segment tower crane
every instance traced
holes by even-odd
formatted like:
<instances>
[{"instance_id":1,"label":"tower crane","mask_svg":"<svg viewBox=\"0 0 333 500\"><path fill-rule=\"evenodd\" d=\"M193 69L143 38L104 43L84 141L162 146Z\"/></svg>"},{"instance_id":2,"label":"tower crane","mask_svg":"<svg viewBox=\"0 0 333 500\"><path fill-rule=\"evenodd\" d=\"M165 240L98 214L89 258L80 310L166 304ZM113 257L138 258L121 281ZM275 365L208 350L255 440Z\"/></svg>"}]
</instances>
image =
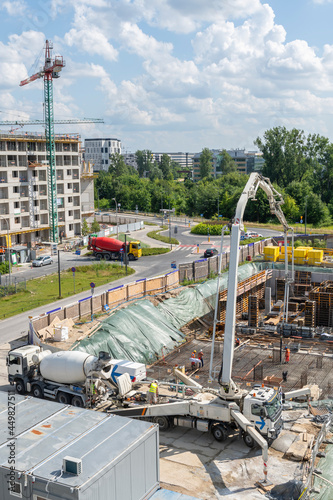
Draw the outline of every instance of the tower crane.
<instances>
[{"instance_id":1,"label":"tower crane","mask_svg":"<svg viewBox=\"0 0 333 500\"><path fill-rule=\"evenodd\" d=\"M51 41L46 40L45 49L45 62L41 69L36 73L19 83L21 87L40 78L44 78L44 94L45 120L6 122L0 122L0 125L44 125L45 129L46 146L48 161L48 196L49 212L50 240L53 242L58 242L58 225L57 202L56 177L55 158L55 148L54 123L64 123L68 124L79 123L103 123L103 120L93 119L54 121L53 94L53 79L60 77L60 71L66 66L62 56L56 56L52 59L52 53L53 45Z\"/></svg>"}]
</instances>

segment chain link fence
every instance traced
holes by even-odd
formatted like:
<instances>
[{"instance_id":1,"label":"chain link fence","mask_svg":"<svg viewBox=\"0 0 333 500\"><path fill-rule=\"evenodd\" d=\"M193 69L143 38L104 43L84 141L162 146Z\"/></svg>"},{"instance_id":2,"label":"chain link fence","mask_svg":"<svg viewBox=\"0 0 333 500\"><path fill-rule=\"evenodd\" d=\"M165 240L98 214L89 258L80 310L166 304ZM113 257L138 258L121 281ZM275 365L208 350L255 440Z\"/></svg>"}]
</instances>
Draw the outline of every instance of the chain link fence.
<instances>
[{"instance_id":1,"label":"chain link fence","mask_svg":"<svg viewBox=\"0 0 333 500\"><path fill-rule=\"evenodd\" d=\"M15 294L21 291L23 291L27 289L27 282L26 278L19 278L11 276L11 278L9 282L9 275L1 276L1 273L0 275L0 297L2 297Z\"/></svg>"}]
</instances>

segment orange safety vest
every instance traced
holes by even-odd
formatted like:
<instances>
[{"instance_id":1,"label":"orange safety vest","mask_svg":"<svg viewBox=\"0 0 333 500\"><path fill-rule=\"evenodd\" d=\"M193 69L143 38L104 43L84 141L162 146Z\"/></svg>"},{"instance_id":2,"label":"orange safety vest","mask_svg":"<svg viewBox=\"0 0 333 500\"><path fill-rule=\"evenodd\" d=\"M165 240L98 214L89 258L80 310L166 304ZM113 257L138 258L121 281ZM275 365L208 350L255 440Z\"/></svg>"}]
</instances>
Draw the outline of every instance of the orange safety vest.
<instances>
[{"instance_id":1,"label":"orange safety vest","mask_svg":"<svg viewBox=\"0 0 333 500\"><path fill-rule=\"evenodd\" d=\"M153 383L152 383L149 388L149 392L154 393L156 394L157 390L157 386L158 388L157 384Z\"/></svg>"},{"instance_id":2,"label":"orange safety vest","mask_svg":"<svg viewBox=\"0 0 333 500\"><path fill-rule=\"evenodd\" d=\"M191 358L196 358L196 354L193 352L192 351Z\"/></svg>"},{"instance_id":3,"label":"orange safety vest","mask_svg":"<svg viewBox=\"0 0 333 500\"><path fill-rule=\"evenodd\" d=\"M286 354L285 355L286 359L288 359L289 361L290 355L290 349L288 349L290 348L286 349Z\"/></svg>"}]
</instances>

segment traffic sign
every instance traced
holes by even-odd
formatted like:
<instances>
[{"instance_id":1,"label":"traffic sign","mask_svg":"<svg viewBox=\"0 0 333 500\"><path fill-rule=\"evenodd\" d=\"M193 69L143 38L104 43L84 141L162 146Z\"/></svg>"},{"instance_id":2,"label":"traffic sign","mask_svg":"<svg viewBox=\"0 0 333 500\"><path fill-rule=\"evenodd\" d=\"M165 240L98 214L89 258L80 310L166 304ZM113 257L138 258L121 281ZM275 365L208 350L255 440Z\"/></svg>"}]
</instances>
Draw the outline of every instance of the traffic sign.
<instances>
[{"instance_id":1,"label":"traffic sign","mask_svg":"<svg viewBox=\"0 0 333 500\"><path fill-rule=\"evenodd\" d=\"M74 274L76 272L76 268L74 267L72 267L71 270Z\"/></svg>"},{"instance_id":2,"label":"traffic sign","mask_svg":"<svg viewBox=\"0 0 333 500\"><path fill-rule=\"evenodd\" d=\"M91 282L90 285L91 288L94 288L95 287L95 283Z\"/></svg>"}]
</instances>

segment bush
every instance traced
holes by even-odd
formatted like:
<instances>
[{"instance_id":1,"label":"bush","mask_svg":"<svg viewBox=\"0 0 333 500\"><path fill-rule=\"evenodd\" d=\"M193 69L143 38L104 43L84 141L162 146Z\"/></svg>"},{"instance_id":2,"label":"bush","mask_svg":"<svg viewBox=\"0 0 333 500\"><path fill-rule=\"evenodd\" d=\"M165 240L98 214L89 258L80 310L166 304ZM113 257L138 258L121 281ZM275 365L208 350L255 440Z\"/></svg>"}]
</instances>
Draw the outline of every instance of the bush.
<instances>
[{"instance_id":1,"label":"bush","mask_svg":"<svg viewBox=\"0 0 333 500\"><path fill-rule=\"evenodd\" d=\"M222 224L213 224L199 223L199 224L195 226L191 229L191 233L193 234L204 235L208 235L208 233L212 236L217 236L221 235L222 229ZM229 229L227 229L224 234L226 235L230 234L230 233Z\"/></svg>"},{"instance_id":2,"label":"bush","mask_svg":"<svg viewBox=\"0 0 333 500\"><path fill-rule=\"evenodd\" d=\"M170 239L168 236L163 236L158 233L162 230L161 229L158 231L154 231L147 233L148 238L149 237L165 243L170 243L178 246L179 242L177 239L173 238Z\"/></svg>"},{"instance_id":3,"label":"bush","mask_svg":"<svg viewBox=\"0 0 333 500\"><path fill-rule=\"evenodd\" d=\"M171 250L168 248L161 247L159 248L142 248L142 256L146 256L155 255L167 253Z\"/></svg>"},{"instance_id":4,"label":"bush","mask_svg":"<svg viewBox=\"0 0 333 500\"><path fill-rule=\"evenodd\" d=\"M3 274L8 274L9 272L9 264L7 260L6 262L4 262L0 263L0 273Z\"/></svg>"}]
</instances>

